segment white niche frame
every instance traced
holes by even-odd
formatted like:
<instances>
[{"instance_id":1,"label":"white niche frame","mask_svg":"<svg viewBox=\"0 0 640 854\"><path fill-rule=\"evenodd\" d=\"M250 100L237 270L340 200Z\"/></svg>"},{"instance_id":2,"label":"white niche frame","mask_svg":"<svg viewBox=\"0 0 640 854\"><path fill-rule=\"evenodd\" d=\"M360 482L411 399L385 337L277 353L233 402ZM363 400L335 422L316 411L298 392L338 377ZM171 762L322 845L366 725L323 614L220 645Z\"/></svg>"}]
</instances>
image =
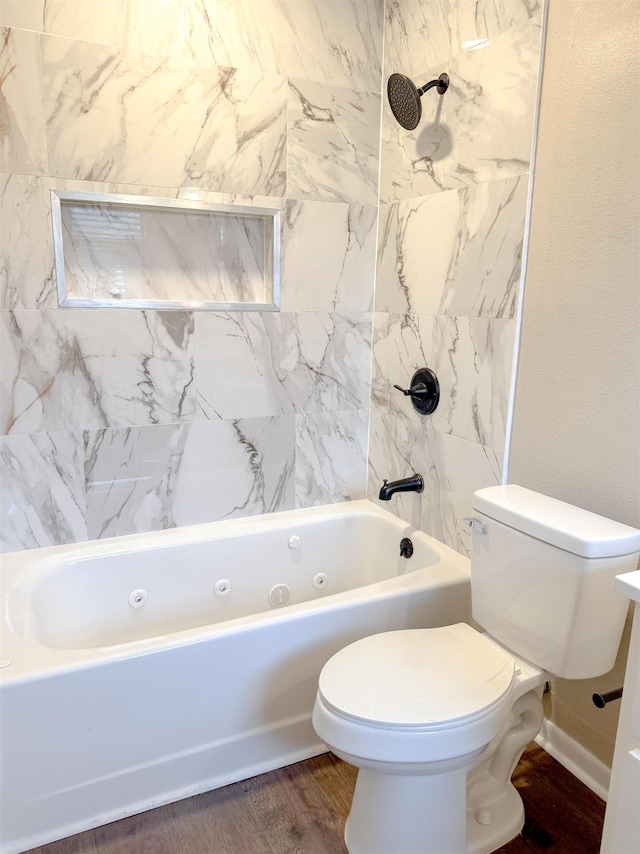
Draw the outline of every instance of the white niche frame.
<instances>
[{"instance_id":1,"label":"white niche frame","mask_svg":"<svg viewBox=\"0 0 640 854\"><path fill-rule=\"evenodd\" d=\"M111 193L80 192L53 189L50 191L53 235L54 260L57 283L58 304L60 308L116 308L162 310L204 310L220 312L235 311L280 311L281 223L281 209L248 205L213 203L198 200ZM103 205L125 209L166 210L170 216L171 211L188 210L205 213L213 213L263 221L265 240L265 302L226 302L218 300L116 298L101 298L70 296L67 289L62 211L63 204L84 203L91 205Z\"/></svg>"}]
</instances>

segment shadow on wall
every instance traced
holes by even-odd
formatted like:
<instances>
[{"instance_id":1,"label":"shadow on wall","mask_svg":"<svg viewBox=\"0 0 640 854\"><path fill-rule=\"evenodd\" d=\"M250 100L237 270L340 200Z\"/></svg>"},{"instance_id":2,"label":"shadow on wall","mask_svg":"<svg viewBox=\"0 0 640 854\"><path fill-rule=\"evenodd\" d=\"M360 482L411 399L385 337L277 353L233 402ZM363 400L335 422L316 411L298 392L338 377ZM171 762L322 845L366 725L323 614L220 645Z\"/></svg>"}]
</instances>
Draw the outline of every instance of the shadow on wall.
<instances>
[{"instance_id":1,"label":"shadow on wall","mask_svg":"<svg viewBox=\"0 0 640 854\"><path fill-rule=\"evenodd\" d=\"M453 151L454 143L450 128L445 124L440 124L437 120L432 123L425 125L418 137L416 143L416 148L419 155L424 158L428 158L434 161L443 160L449 156Z\"/></svg>"}]
</instances>

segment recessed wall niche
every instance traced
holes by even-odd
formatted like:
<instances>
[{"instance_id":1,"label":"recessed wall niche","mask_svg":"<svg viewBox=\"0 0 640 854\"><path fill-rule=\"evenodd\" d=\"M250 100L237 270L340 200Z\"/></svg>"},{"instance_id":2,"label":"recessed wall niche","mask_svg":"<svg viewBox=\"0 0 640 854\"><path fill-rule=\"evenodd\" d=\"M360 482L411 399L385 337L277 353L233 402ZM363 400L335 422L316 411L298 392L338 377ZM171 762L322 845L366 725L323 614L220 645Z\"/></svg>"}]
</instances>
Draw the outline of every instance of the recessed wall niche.
<instances>
[{"instance_id":1,"label":"recessed wall niche","mask_svg":"<svg viewBox=\"0 0 640 854\"><path fill-rule=\"evenodd\" d=\"M237 205L211 204L198 201L129 195L86 193L51 190L51 202L59 307L109 308L196 309L223 311L246 310L277 311L279 306L280 250L280 209Z\"/></svg>"}]
</instances>

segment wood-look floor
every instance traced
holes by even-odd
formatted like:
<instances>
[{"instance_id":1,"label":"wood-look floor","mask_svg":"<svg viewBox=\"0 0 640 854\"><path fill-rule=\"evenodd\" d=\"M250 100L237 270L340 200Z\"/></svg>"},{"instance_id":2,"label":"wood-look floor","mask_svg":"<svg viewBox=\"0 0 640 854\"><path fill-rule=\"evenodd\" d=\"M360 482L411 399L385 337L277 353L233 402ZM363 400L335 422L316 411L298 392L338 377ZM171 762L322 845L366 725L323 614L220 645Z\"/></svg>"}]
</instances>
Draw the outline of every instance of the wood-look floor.
<instances>
[{"instance_id":1,"label":"wood-look floor","mask_svg":"<svg viewBox=\"0 0 640 854\"><path fill-rule=\"evenodd\" d=\"M355 781L356 771L329 753L285 768L162 807L32 850L34 854L347 854L342 835ZM532 743L526 750L513 778L522 795L527 813L526 833L499 850L503 854L534 854L543 850L555 854L598 854L605 804L538 746Z\"/></svg>"}]
</instances>

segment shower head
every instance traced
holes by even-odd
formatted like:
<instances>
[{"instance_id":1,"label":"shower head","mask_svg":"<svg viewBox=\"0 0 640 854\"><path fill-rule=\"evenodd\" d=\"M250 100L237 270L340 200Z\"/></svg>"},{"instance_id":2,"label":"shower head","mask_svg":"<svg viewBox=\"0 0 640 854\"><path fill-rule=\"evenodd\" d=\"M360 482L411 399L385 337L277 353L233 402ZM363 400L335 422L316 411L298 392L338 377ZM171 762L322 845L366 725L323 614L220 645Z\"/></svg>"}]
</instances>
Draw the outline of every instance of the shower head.
<instances>
[{"instance_id":1,"label":"shower head","mask_svg":"<svg viewBox=\"0 0 640 854\"><path fill-rule=\"evenodd\" d=\"M389 103L394 116L400 125L408 130L413 130L418 126L422 113L421 98L424 93L430 89L436 87L439 94L445 94L449 85L449 79L446 73L441 74L438 79L430 81L422 87L417 88L411 79L399 73L394 73L388 78L387 91Z\"/></svg>"}]
</instances>

